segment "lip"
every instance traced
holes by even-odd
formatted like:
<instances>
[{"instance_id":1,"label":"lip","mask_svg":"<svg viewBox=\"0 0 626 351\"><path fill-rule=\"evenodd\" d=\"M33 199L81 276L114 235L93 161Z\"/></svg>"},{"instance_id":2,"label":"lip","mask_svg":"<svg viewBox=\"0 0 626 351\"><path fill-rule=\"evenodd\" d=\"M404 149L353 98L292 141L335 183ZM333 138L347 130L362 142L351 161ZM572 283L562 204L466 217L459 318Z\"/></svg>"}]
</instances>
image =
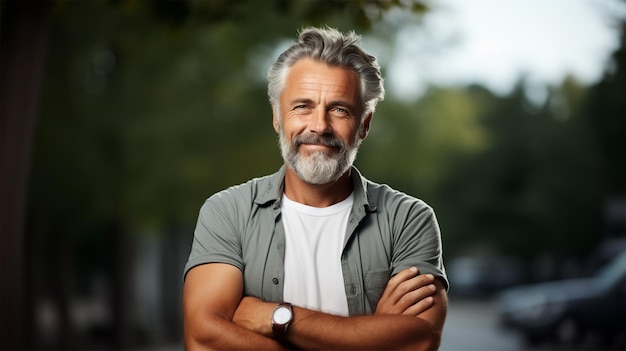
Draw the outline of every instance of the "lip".
<instances>
[{"instance_id":1,"label":"lip","mask_svg":"<svg viewBox=\"0 0 626 351\"><path fill-rule=\"evenodd\" d=\"M303 143L299 146L305 150L313 152L316 151L326 151L333 150L336 148L322 144L312 143Z\"/></svg>"}]
</instances>

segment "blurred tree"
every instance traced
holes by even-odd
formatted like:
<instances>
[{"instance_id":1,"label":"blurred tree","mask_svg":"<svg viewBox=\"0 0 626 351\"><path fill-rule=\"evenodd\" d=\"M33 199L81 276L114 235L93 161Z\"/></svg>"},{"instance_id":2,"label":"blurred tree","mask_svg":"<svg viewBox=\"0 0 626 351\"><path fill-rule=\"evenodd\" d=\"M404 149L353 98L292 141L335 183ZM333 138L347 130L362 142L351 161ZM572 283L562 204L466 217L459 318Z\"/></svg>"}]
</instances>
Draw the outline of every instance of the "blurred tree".
<instances>
[{"instance_id":1,"label":"blurred tree","mask_svg":"<svg viewBox=\"0 0 626 351\"><path fill-rule=\"evenodd\" d=\"M0 341L0 349L21 349L28 339L27 334L30 314L25 313L31 293L27 286L27 280L23 273L28 266L25 254L27 247L23 234L25 229L27 187L30 168L33 134L38 110L47 41L50 7L48 3L38 4L27 2L13 2L6 4L2 2L0 8L1 21L0 38L1 53L0 68L1 76L0 127L0 151L1 155L0 168L2 172L0 183L0 291L1 298Z\"/></svg>"},{"instance_id":2,"label":"blurred tree","mask_svg":"<svg viewBox=\"0 0 626 351\"><path fill-rule=\"evenodd\" d=\"M198 205L207 195L232 183L233 179L242 181L259 172L269 172L280 164L279 154L267 152L276 146L270 122L271 112L265 96L265 82L260 70L265 70L278 43L285 37L293 38L296 29L307 24L328 23L343 28L363 28L391 7L408 6L424 10L422 2L390 1L305 1L293 2L283 1L137 2L125 1L118 4L102 2L58 2L53 25L53 35L43 112L36 152L35 205L48 208L53 199L86 197L95 201L78 201L71 213L86 211L87 217L79 216L86 223L98 222L114 213L127 223L139 227L160 227L172 219L187 221L195 217ZM83 206L87 202L94 208Z\"/></svg>"},{"instance_id":3,"label":"blurred tree","mask_svg":"<svg viewBox=\"0 0 626 351\"><path fill-rule=\"evenodd\" d=\"M601 82L587 89L569 77L558 87L552 87L548 101L542 106L533 107L525 97L523 80L509 96L499 98L475 89L467 90L472 99L489 100L480 116L487 139L487 146L474 154L452 152L454 167L444 174L445 178L435 192L440 197L437 204L447 246L447 254L452 256L478 244L487 244L500 248L511 255L529 259L545 251L558 255L583 257L603 239L604 211L610 199L624 200L625 159L624 122L624 40L614 55Z\"/></svg>"},{"instance_id":4,"label":"blurred tree","mask_svg":"<svg viewBox=\"0 0 626 351\"><path fill-rule=\"evenodd\" d=\"M356 164L371 179L388 182L399 189L418 196L431 203L437 201L437 189L442 177L455 166L448 155L455 154L473 154L485 148L485 130L480 124L479 118L486 107L480 97L468 94L462 90L431 88L420 100L411 102L396 101L388 99L378 107L372 123L372 129L367 141L363 145Z\"/></svg>"},{"instance_id":5,"label":"blurred tree","mask_svg":"<svg viewBox=\"0 0 626 351\"><path fill-rule=\"evenodd\" d=\"M604 201L613 198L624 201L626 194L626 138L625 134L626 128L626 37L626 20L619 24L621 28L621 44L618 50L614 52L607 65L606 71L602 80L590 88L588 100L583 109L584 117L589 125L592 139L597 146L600 166L597 172L602 180L600 193Z\"/></svg>"}]
</instances>

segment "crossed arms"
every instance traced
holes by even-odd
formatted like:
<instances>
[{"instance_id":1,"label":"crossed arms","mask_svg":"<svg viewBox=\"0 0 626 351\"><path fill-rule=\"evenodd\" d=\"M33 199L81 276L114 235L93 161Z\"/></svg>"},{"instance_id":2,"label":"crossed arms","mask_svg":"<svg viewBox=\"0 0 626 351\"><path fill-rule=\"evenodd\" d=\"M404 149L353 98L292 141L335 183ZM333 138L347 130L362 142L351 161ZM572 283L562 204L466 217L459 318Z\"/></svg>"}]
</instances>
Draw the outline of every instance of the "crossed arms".
<instances>
[{"instance_id":1,"label":"crossed arms","mask_svg":"<svg viewBox=\"0 0 626 351\"><path fill-rule=\"evenodd\" d=\"M442 282L431 275L420 275L415 268L405 270L390 279L373 315L349 317L341 317L294 306L294 319L288 329L287 337L292 347L301 349L340 350L391 350L395 349L436 350L439 345L447 308L447 295ZM185 349L190 350L287 350L287 346L272 339L271 316L277 304L250 297L243 297L243 276L239 269L228 264L212 263L194 267L187 273L183 291L183 305L185 329Z\"/></svg>"}]
</instances>

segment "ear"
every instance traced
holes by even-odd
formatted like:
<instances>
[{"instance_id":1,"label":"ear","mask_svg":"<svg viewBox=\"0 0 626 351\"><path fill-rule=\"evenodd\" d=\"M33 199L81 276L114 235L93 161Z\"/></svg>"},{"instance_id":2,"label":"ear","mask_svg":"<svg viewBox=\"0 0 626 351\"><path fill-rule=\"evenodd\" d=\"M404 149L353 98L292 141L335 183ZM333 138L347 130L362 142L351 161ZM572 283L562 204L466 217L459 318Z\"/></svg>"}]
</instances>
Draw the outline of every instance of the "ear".
<instances>
[{"instance_id":1,"label":"ear","mask_svg":"<svg viewBox=\"0 0 626 351\"><path fill-rule=\"evenodd\" d=\"M368 134L370 127L371 122L373 115L373 113L371 112L364 118L363 123L363 125L361 129L361 133L360 137L362 140L365 139Z\"/></svg>"},{"instance_id":2,"label":"ear","mask_svg":"<svg viewBox=\"0 0 626 351\"><path fill-rule=\"evenodd\" d=\"M273 126L276 133L279 133L279 126L278 115L277 111L276 111L274 106L272 107L273 121Z\"/></svg>"}]
</instances>

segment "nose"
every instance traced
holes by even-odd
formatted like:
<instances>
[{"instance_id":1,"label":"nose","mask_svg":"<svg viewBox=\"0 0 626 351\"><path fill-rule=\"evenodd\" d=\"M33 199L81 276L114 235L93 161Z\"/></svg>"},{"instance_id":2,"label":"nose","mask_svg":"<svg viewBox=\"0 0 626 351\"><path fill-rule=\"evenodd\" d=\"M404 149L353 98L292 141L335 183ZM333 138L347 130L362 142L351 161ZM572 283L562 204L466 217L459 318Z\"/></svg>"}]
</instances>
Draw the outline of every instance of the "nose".
<instances>
[{"instance_id":1,"label":"nose","mask_svg":"<svg viewBox=\"0 0 626 351\"><path fill-rule=\"evenodd\" d=\"M329 120L328 112L323 109L318 107L313 112L310 119L309 127L309 131L313 133L320 134L326 134L330 133L332 129Z\"/></svg>"}]
</instances>

